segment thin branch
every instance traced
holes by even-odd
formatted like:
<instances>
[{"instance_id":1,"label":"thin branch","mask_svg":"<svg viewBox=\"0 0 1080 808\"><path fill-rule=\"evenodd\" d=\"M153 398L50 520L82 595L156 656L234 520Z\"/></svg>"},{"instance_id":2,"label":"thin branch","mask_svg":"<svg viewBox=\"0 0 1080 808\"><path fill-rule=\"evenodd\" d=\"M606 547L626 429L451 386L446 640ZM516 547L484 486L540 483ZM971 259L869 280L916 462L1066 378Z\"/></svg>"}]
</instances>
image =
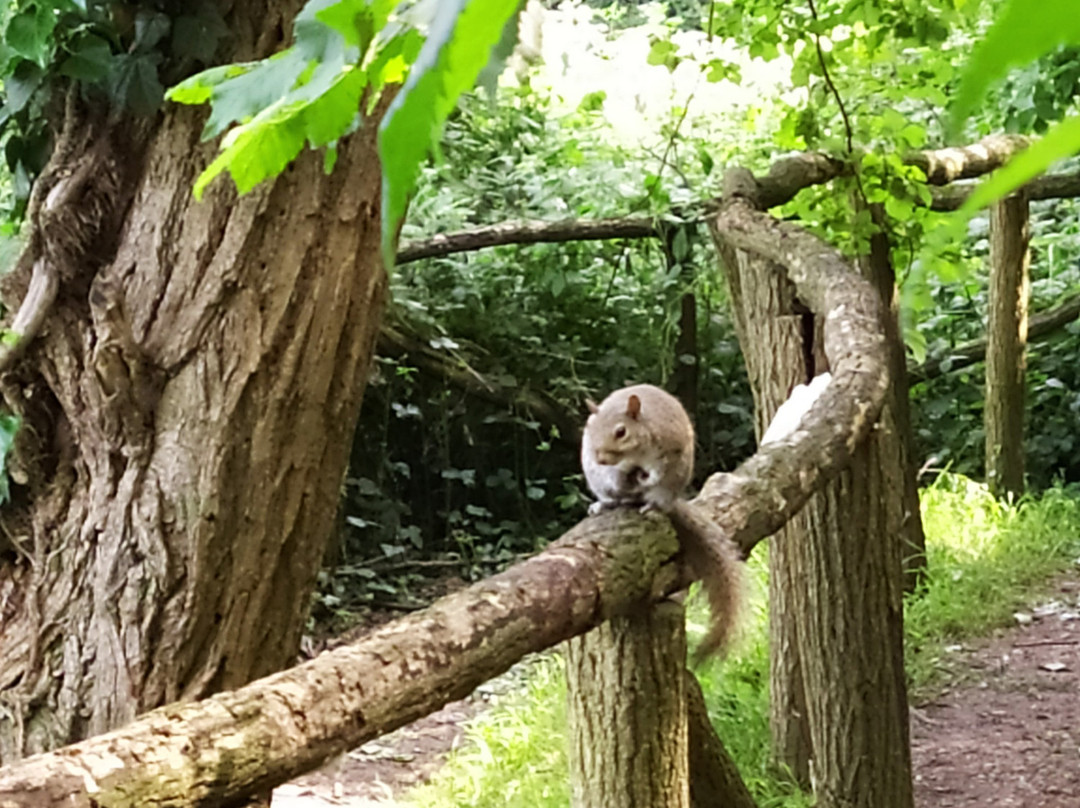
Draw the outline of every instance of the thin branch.
<instances>
[{"instance_id":1,"label":"thin branch","mask_svg":"<svg viewBox=\"0 0 1080 808\"><path fill-rule=\"evenodd\" d=\"M844 124L846 135L847 153L849 157L854 154L853 137L853 129L843 100L829 72L820 40L820 34L815 30L812 34L819 63L825 83L836 100ZM820 22L814 1L808 0L809 9L815 24Z\"/></svg>"},{"instance_id":2,"label":"thin branch","mask_svg":"<svg viewBox=\"0 0 1080 808\"><path fill-rule=\"evenodd\" d=\"M58 274L52 265L45 257L40 257L34 263L29 286L16 315L0 347L0 374L7 372L23 354L31 342L35 339L45 322L55 300L59 286ZM8 334L14 335L14 342L8 342Z\"/></svg>"},{"instance_id":3,"label":"thin branch","mask_svg":"<svg viewBox=\"0 0 1080 808\"><path fill-rule=\"evenodd\" d=\"M487 247L514 244L545 243L626 238L650 238L658 236L653 217L637 216L593 220L533 221L505 222L447 234L442 234L403 245L397 255L396 264L402 264L427 258L475 250Z\"/></svg>"},{"instance_id":4,"label":"thin branch","mask_svg":"<svg viewBox=\"0 0 1080 808\"><path fill-rule=\"evenodd\" d=\"M1047 641L1017 642L1012 644L1014 648L1048 647L1053 646L1071 646L1080 645L1080 640L1071 640Z\"/></svg>"},{"instance_id":5,"label":"thin branch","mask_svg":"<svg viewBox=\"0 0 1080 808\"><path fill-rule=\"evenodd\" d=\"M958 345L951 349L946 356L927 360L919 364L909 364L908 369L909 384L916 384L959 369L965 368L984 360L987 348L987 340L983 338ZM1051 335L1058 330L1080 318L1080 295L1073 295L1057 306L1030 318L1028 332L1028 342L1034 342Z\"/></svg>"},{"instance_id":6,"label":"thin branch","mask_svg":"<svg viewBox=\"0 0 1080 808\"><path fill-rule=\"evenodd\" d=\"M593 220L582 219L551 222L538 220L499 223L413 241L403 244L396 259L398 264L497 246L520 244L616 239L660 238L661 234L654 217L628 216ZM948 177L971 177L989 172L1003 164L1017 149L1017 139L998 135L963 149L947 149L909 154L904 161L918 166L928 173L931 184L951 181ZM766 209L784 204L805 188L824 183L844 174L848 169L843 162L823 154L808 152L777 160L765 176L756 178L759 198ZM1079 173L1039 177L1025 187L1030 200L1080 197L1080 177ZM960 185L946 188L931 187L931 210L944 212L958 209L971 193L973 185ZM719 209L720 199L709 199L675 212L688 224L705 222L710 212Z\"/></svg>"},{"instance_id":7,"label":"thin branch","mask_svg":"<svg viewBox=\"0 0 1080 808\"><path fill-rule=\"evenodd\" d=\"M520 387L509 390L491 381L461 359L455 359L432 349L419 340L388 324L384 324L380 331L377 352L380 356L405 357L407 361L474 397L500 406L523 409L536 418L556 427L559 440L576 444L580 436L581 420L579 414L561 404L558 400L541 391Z\"/></svg>"}]
</instances>

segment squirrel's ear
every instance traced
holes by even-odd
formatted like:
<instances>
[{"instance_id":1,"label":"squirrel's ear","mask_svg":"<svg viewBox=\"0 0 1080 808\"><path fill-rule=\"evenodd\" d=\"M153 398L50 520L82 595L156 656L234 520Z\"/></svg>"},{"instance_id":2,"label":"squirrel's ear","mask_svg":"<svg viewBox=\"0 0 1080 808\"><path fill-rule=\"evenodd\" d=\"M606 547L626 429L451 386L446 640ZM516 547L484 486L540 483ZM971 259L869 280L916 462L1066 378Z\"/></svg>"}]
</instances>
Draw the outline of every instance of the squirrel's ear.
<instances>
[{"instance_id":1,"label":"squirrel's ear","mask_svg":"<svg viewBox=\"0 0 1080 808\"><path fill-rule=\"evenodd\" d=\"M589 411L594 414L598 412L598 406L595 401L590 398L586 398L586 404Z\"/></svg>"},{"instance_id":2,"label":"squirrel's ear","mask_svg":"<svg viewBox=\"0 0 1080 808\"><path fill-rule=\"evenodd\" d=\"M640 397L634 395L630 395L628 400L627 407L627 415L632 418L637 419L640 413L641 407Z\"/></svg>"}]
</instances>

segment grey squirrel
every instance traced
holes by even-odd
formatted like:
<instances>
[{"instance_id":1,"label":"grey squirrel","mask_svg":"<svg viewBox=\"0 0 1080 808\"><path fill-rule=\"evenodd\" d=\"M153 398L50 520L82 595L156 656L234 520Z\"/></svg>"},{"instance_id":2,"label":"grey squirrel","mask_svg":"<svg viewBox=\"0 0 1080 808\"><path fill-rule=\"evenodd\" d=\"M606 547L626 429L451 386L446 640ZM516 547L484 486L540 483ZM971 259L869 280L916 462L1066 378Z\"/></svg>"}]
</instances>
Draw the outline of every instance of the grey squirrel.
<instances>
[{"instance_id":1,"label":"grey squirrel","mask_svg":"<svg viewBox=\"0 0 1080 808\"><path fill-rule=\"evenodd\" d=\"M725 651L732 637L743 598L744 584L738 549L718 526L680 497L692 478L694 458L694 431L688 415L677 398L654 386L642 384L623 388L610 394L599 406L589 401L590 414L583 433L581 459L586 481L598 501L590 507L590 513L617 506L631 506L646 510L661 510L671 518L690 569L700 576L710 604L711 626L695 653L696 662L718 651Z\"/></svg>"}]
</instances>

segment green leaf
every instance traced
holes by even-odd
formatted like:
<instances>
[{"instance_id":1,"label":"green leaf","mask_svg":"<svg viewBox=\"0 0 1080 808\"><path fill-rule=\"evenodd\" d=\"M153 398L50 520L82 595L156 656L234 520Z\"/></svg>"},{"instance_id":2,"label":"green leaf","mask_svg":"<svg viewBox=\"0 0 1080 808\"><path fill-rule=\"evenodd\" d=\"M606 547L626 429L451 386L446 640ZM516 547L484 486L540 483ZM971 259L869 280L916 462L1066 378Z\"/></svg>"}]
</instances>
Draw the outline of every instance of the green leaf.
<instances>
[{"instance_id":1,"label":"green leaf","mask_svg":"<svg viewBox=\"0 0 1080 808\"><path fill-rule=\"evenodd\" d=\"M4 79L4 88L7 98L5 113L14 113L23 109L40 85L45 72L34 62L27 60L20 60L12 74Z\"/></svg>"},{"instance_id":2,"label":"green leaf","mask_svg":"<svg viewBox=\"0 0 1080 808\"><path fill-rule=\"evenodd\" d=\"M884 207L888 216L898 222L903 222L911 219L914 213L914 206L913 202L904 198L890 195L885 198Z\"/></svg>"},{"instance_id":3,"label":"green leaf","mask_svg":"<svg viewBox=\"0 0 1080 808\"><path fill-rule=\"evenodd\" d=\"M243 71L220 82L212 91L212 111L207 121L203 134L203 139L210 139L218 135L234 122L243 122L279 101L296 84L306 64L296 49L289 49L262 62L244 67Z\"/></svg>"},{"instance_id":4,"label":"green leaf","mask_svg":"<svg viewBox=\"0 0 1080 808\"><path fill-rule=\"evenodd\" d=\"M110 45L105 39L88 32L83 32L73 39L69 48L71 55L60 64L59 72L63 75L80 80L91 82L100 80L107 75L114 57Z\"/></svg>"},{"instance_id":5,"label":"green leaf","mask_svg":"<svg viewBox=\"0 0 1080 808\"><path fill-rule=\"evenodd\" d=\"M177 17L172 28L171 49L177 56L194 59L204 63L212 61L220 40L230 32L216 7L208 4L196 15L188 15Z\"/></svg>"},{"instance_id":6,"label":"green leaf","mask_svg":"<svg viewBox=\"0 0 1080 808\"><path fill-rule=\"evenodd\" d=\"M387 0L378 0L371 2L364 0L339 0L314 12L314 17L343 36L347 43L357 48L362 56L366 52L376 32L384 27L394 3Z\"/></svg>"},{"instance_id":7,"label":"green leaf","mask_svg":"<svg viewBox=\"0 0 1080 808\"><path fill-rule=\"evenodd\" d=\"M51 35L55 26L55 20L49 8L32 6L12 17L8 23L5 33L5 42L16 53L44 68L48 64L52 51Z\"/></svg>"},{"instance_id":8,"label":"green leaf","mask_svg":"<svg viewBox=\"0 0 1080 808\"><path fill-rule=\"evenodd\" d=\"M1025 183L1045 172L1054 162L1080 153L1080 115L1074 115L1054 125L1045 136L1013 158L1004 166L978 185L960 209L969 214L1017 189Z\"/></svg>"},{"instance_id":9,"label":"green leaf","mask_svg":"<svg viewBox=\"0 0 1080 808\"><path fill-rule=\"evenodd\" d=\"M312 147L317 148L336 142L341 136L350 132L358 122L360 99L367 85L367 77L363 70L354 69L339 75L331 87L303 110L306 137Z\"/></svg>"},{"instance_id":10,"label":"green leaf","mask_svg":"<svg viewBox=\"0 0 1080 808\"><path fill-rule=\"evenodd\" d=\"M135 38L130 50L135 53L150 53L164 37L168 35L172 24L170 18L165 14L144 9L140 9L136 14L135 23Z\"/></svg>"},{"instance_id":11,"label":"green leaf","mask_svg":"<svg viewBox=\"0 0 1080 808\"><path fill-rule=\"evenodd\" d=\"M657 39L652 41L649 53L647 57L647 63L654 66L664 65L669 71L673 71L679 63L677 46L669 40Z\"/></svg>"},{"instance_id":12,"label":"green leaf","mask_svg":"<svg viewBox=\"0 0 1080 808\"><path fill-rule=\"evenodd\" d=\"M988 86L1006 74L1011 67L1027 63L1060 45L1080 43L1080 11L1075 0L1041 0L1036 7L1028 0L1009 0L984 38L977 44L962 73L957 96L950 115L950 126L955 132L980 102Z\"/></svg>"},{"instance_id":13,"label":"green leaf","mask_svg":"<svg viewBox=\"0 0 1080 808\"><path fill-rule=\"evenodd\" d=\"M194 188L195 197L199 199L210 181L227 169L241 194L246 193L268 177L277 175L294 159L304 145L305 134L303 118L279 107L272 108L249 123L237 127L228 134L224 150L197 179Z\"/></svg>"},{"instance_id":14,"label":"green leaf","mask_svg":"<svg viewBox=\"0 0 1080 808\"><path fill-rule=\"evenodd\" d=\"M480 71L487 63L492 49L499 39L507 19L513 13L516 4L500 0L443 0L439 5L427 39L412 67L408 78L380 125L379 148L383 171L383 253L389 267L392 263L397 226L404 214L408 197L415 185L422 161L435 145L438 134L461 93L473 86Z\"/></svg>"},{"instance_id":15,"label":"green leaf","mask_svg":"<svg viewBox=\"0 0 1080 808\"><path fill-rule=\"evenodd\" d=\"M316 15L333 4L334 0L309 0L297 15L294 26L295 40L294 50L299 51L306 64L316 60L324 60L330 50L343 48L346 43L342 34L319 19Z\"/></svg>"},{"instance_id":16,"label":"green leaf","mask_svg":"<svg viewBox=\"0 0 1080 808\"><path fill-rule=\"evenodd\" d=\"M111 98L140 115L152 115L160 108L164 95L164 88L158 77L157 64L160 58L157 53L151 54L120 54L111 61L110 71L106 79L106 88Z\"/></svg>"},{"instance_id":17,"label":"green leaf","mask_svg":"<svg viewBox=\"0 0 1080 808\"><path fill-rule=\"evenodd\" d=\"M188 104L200 104L204 103L212 98L214 88L228 78L244 73L251 69L251 65L225 65L208 69L194 75L169 89L166 95L166 99L179 103Z\"/></svg>"},{"instance_id":18,"label":"green leaf","mask_svg":"<svg viewBox=\"0 0 1080 808\"><path fill-rule=\"evenodd\" d=\"M508 61L519 41L519 22L518 17L525 3L517 1L517 9L506 19L501 36L491 52L491 56L477 78L477 85L487 93L490 99L494 101L499 77L503 72Z\"/></svg>"}]
</instances>

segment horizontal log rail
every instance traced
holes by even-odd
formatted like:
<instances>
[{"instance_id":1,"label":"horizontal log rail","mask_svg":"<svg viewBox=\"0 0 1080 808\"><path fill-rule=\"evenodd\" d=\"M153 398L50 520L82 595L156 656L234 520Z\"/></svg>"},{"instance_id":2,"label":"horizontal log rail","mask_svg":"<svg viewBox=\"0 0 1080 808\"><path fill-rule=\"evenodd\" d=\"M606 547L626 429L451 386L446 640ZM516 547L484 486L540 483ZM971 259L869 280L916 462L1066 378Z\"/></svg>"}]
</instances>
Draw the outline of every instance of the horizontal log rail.
<instances>
[{"instance_id":1,"label":"horizontal log rail","mask_svg":"<svg viewBox=\"0 0 1080 808\"><path fill-rule=\"evenodd\" d=\"M628 216L601 219L533 220L502 222L403 243L397 254L396 263L401 264L496 246L595 240L662 238L662 223L650 216ZM995 170L1031 142L1022 136L993 135L967 147L912 152L904 157L905 164L921 167L932 187L980 176ZM785 204L803 189L829 181L849 171L843 162L818 153L803 153L776 160L765 175L757 179L756 197L765 209ZM1067 198L1080 196L1080 173L1043 177L1027 185L1030 199ZM959 208L971 193L972 185L960 184L954 186L931 188L931 210L950 211ZM721 199L709 199L671 211L673 220L693 223L706 223L720 206Z\"/></svg>"}]
</instances>

